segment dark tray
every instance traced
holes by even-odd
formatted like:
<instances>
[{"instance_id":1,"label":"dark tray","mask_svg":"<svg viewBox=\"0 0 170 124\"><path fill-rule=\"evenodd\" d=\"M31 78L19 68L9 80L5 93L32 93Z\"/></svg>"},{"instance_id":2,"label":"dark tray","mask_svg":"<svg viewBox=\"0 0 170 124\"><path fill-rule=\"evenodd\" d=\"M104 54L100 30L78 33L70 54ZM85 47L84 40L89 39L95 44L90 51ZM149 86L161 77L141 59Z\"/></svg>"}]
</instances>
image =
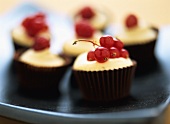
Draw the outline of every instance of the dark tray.
<instances>
[{"instance_id":1,"label":"dark tray","mask_svg":"<svg viewBox=\"0 0 170 124\"><path fill-rule=\"evenodd\" d=\"M98 104L89 102L83 100L79 91L79 90L70 87L69 82L70 68L62 80L60 89L61 93L59 97L49 98L41 98L31 97L23 94L19 92L15 71L12 65L13 50L13 46L11 42L10 32L13 26L15 26L20 19L27 14L37 11L41 10L40 8L31 4L25 4L18 7L6 15L2 16L0 22L0 27L2 27L0 31L0 39L1 43L0 48L0 109L0 115L11 118L31 123L74 123L130 123L143 122L145 123L157 118L160 116L168 105L169 101L170 71L170 54L167 54L169 50L170 46L168 33L170 30L170 28L167 27L160 30L159 40L158 40L156 48L156 53L159 63L154 72L145 76L136 78L134 79L131 91L131 95L127 98L120 101L114 102L110 104ZM51 21L56 27L59 26L59 27L55 29L58 34L55 41L61 41L53 44L62 45L62 41L64 41L62 33L67 33L72 34L71 30L70 22L69 18L65 17L60 14L54 14L48 13ZM64 25L64 31L59 29Z\"/></svg>"}]
</instances>

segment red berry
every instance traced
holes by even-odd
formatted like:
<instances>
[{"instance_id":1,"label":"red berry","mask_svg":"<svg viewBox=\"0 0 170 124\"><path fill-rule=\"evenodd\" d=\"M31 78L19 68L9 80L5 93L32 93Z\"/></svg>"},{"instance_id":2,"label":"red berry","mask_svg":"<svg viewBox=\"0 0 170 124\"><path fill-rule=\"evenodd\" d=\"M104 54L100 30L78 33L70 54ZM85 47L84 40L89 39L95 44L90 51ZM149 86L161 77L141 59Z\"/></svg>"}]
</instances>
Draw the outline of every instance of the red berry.
<instances>
[{"instance_id":1,"label":"red berry","mask_svg":"<svg viewBox=\"0 0 170 124\"><path fill-rule=\"evenodd\" d=\"M87 60L90 61L94 61L95 59L94 51L89 51L87 55Z\"/></svg>"},{"instance_id":2,"label":"red berry","mask_svg":"<svg viewBox=\"0 0 170 124\"><path fill-rule=\"evenodd\" d=\"M100 41L100 45L109 49L111 47L113 47L114 43L114 41L112 37L113 36L107 35L105 35L101 37L99 41Z\"/></svg>"},{"instance_id":3,"label":"red berry","mask_svg":"<svg viewBox=\"0 0 170 124\"><path fill-rule=\"evenodd\" d=\"M35 36L42 31L44 31L48 30L48 27L45 21L40 19L33 19L35 20L31 21L30 25L31 26L26 29L28 34L29 34L29 35L34 37Z\"/></svg>"},{"instance_id":4,"label":"red berry","mask_svg":"<svg viewBox=\"0 0 170 124\"><path fill-rule=\"evenodd\" d=\"M90 19L91 18L95 15L94 11L91 7L87 6L83 8L80 12L80 13L82 17L82 18L86 19Z\"/></svg>"},{"instance_id":5,"label":"red berry","mask_svg":"<svg viewBox=\"0 0 170 124\"><path fill-rule=\"evenodd\" d=\"M44 13L41 12L37 13L35 16L34 14L34 18L38 18L45 19L46 15Z\"/></svg>"},{"instance_id":6,"label":"red berry","mask_svg":"<svg viewBox=\"0 0 170 124\"><path fill-rule=\"evenodd\" d=\"M37 51L42 50L46 48L49 48L50 47L50 43L49 40L43 37L36 37L35 40L35 42L33 46L33 49Z\"/></svg>"},{"instance_id":7,"label":"red berry","mask_svg":"<svg viewBox=\"0 0 170 124\"><path fill-rule=\"evenodd\" d=\"M138 22L138 20L136 16L132 14L131 14L126 18L125 23L127 28L131 28L137 26Z\"/></svg>"},{"instance_id":8,"label":"red berry","mask_svg":"<svg viewBox=\"0 0 170 124\"><path fill-rule=\"evenodd\" d=\"M109 50L110 54L110 58L116 58L120 57L120 53L118 49L114 47L111 47Z\"/></svg>"},{"instance_id":9,"label":"red berry","mask_svg":"<svg viewBox=\"0 0 170 124\"><path fill-rule=\"evenodd\" d=\"M22 23L22 26L26 27L24 28L29 28L30 24L33 19L30 17L28 17L24 19Z\"/></svg>"},{"instance_id":10,"label":"red berry","mask_svg":"<svg viewBox=\"0 0 170 124\"><path fill-rule=\"evenodd\" d=\"M75 24L75 30L77 34L78 37L89 38L93 36L94 32L94 28L90 25L88 21L82 20L78 22Z\"/></svg>"},{"instance_id":11,"label":"red berry","mask_svg":"<svg viewBox=\"0 0 170 124\"><path fill-rule=\"evenodd\" d=\"M113 38L114 42L114 47L115 47L119 50L121 50L124 46L123 42L116 38Z\"/></svg>"},{"instance_id":12,"label":"red berry","mask_svg":"<svg viewBox=\"0 0 170 124\"><path fill-rule=\"evenodd\" d=\"M22 24L26 30L28 34L29 35L33 37L34 37L39 33L42 31L48 30L48 24L47 26L45 19L45 15L43 13L39 13L33 16L30 16L24 19L22 23Z\"/></svg>"},{"instance_id":13,"label":"red berry","mask_svg":"<svg viewBox=\"0 0 170 124\"><path fill-rule=\"evenodd\" d=\"M97 62L101 63L105 62L109 59L110 55L110 53L108 49L104 47L97 47L94 52L95 56Z\"/></svg>"},{"instance_id":14,"label":"red berry","mask_svg":"<svg viewBox=\"0 0 170 124\"><path fill-rule=\"evenodd\" d=\"M120 56L124 58L128 58L129 56L129 54L127 50L126 49L122 49L120 52Z\"/></svg>"}]
</instances>

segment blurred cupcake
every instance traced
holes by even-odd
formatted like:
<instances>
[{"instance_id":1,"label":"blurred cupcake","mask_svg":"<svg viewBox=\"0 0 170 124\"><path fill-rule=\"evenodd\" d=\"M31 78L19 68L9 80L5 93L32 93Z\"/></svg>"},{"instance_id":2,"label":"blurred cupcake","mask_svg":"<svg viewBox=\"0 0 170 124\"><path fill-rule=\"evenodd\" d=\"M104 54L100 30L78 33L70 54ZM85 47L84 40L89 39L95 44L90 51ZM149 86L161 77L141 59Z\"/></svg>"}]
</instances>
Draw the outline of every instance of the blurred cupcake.
<instances>
[{"instance_id":1,"label":"blurred cupcake","mask_svg":"<svg viewBox=\"0 0 170 124\"><path fill-rule=\"evenodd\" d=\"M133 77L136 65L136 62L130 59L129 55L127 50L123 49L123 43L119 40L110 36L104 36L100 38L100 46L94 43L94 45L98 46L94 51L90 51L82 54L78 56L73 66L73 71L79 87L83 95L84 99L91 101L100 102L108 102L121 99L126 97L129 95L131 86L131 82ZM87 43L90 40L86 40Z\"/></svg>"},{"instance_id":2,"label":"blurred cupcake","mask_svg":"<svg viewBox=\"0 0 170 124\"><path fill-rule=\"evenodd\" d=\"M42 95L52 93L57 94L59 90L58 87L61 79L66 71L68 66L70 62L69 58L58 55L51 53L49 48L50 46L49 40L46 39L42 37L37 37L33 46L34 47L27 50L17 50L14 57L16 64L19 80L19 85L22 90L28 92L26 93L30 94L34 93Z\"/></svg>"},{"instance_id":3,"label":"blurred cupcake","mask_svg":"<svg viewBox=\"0 0 170 124\"><path fill-rule=\"evenodd\" d=\"M94 48L93 44L92 44L88 42L81 42L75 46L74 44L73 46L74 41L78 40L79 39L91 39L95 41L99 41L98 40L102 34L101 32L97 31L91 26L89 22L85 20L81 20L81 21L75 23L75 36L71 39L67 41L63 44L63 53L68 56L74 59L72 60L74 61L76 57L80 54L84 52L86 52L92 49L94 49Z\"/></svg>"},{"instance_id":4,"label":"blurred cupcake","mask_svg":"<svg viewBox=\"0 0 170 124\"><path fill-rule=\"evenodd\" d=\"M50 34L49 27L47 23L45 14L43 13L36 13L36 14L29 16L23 19L23 20L19 26L15 27L12 31L11 36L12 34L12 39L13 41L15 50L22 48L28 49L28 48L32 47L32 46L34 43L34 38L38 36L42 36L48 38L46 39L50 39Z\"/></svg>"},{"instance_id":5,"label":"blurred cupcake","mask_svg":"<svg viewBox=\"0 0 170 124\"><path fill-rule=\"evenodd\" d=\"M138 62L138 66L136 70L136 74L139 75L143 75L153 71L154 70L156 65L157 65L157 61L154 52L155 45L158 37L158 29L150 25L145 22L138 19L135 15L131 14L127 16L125 20L125 25L121 25L123 26L119 27L119 31L117 32L116 37L120 39L124 42L125 48L126 49L128 50L130 54L132 59L134 59Z\"/></svg>"},{"instance_id":6,"label":"blurred cupcake","mask_svg":"<svg viewBox=\"0 0 170 124\"><path fill-rule=\"evenodd\" d=\"M86 6L85 6L80 9L79 10L76 14L75 16L75 20L76 22L82 20L86 20L90 22L90 23L95 29L103 32L108 25L110 21L110 19L107 13L104 11L98 8L98 9L94 7Z\"/></svg>"}]
</instances>

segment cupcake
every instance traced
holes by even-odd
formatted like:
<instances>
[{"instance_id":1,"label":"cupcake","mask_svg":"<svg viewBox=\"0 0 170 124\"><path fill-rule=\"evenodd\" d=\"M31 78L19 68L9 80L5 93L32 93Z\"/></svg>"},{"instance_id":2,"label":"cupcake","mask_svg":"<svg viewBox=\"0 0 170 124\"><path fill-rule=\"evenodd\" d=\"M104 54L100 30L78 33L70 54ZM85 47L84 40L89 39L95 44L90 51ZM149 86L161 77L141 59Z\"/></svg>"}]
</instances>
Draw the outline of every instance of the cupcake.
<instances>
[{"instance_id":1,"label":"cupcake","mask_svg":"<svg viewBox=\"0 0 170 124\"><path fill-rule=\"evenodd\" d=\"M73 45L74 41L75 41L79 39L91 39L95 41L97 41L100 37L101 35L102 37L102 33L98 31L97 31L91 26L89 22L85 20L81 20L81 21L75 23L75 27L74 25L75 30L75 34L73 38L65 42L64 41L63 48L63 53L68 56L72 58L73 58L73 63L75 59L79 54L80 54L84 52L86 52L94 48L92 43L86 42L81 42L75 46Z\"/></svg>"},{"instance_id":2,"label":"cupcake","mask_svg":"<svg viewBox=\"0 0 170 124\"><path fill-rule=\"evenodd\" d=\"M70 62L69 58L51 53L49 48L50 46L49 40L45 38L41 37L37 37L34 44L32 48L25 50L17 50L14 57L17 71L18 73L19 85L21 90L25 91L30 94L34 93L42 95L46 94L53 93L57 95L59 89L58 89L60 81L66 71L68 66Z\"/></svg>"},{"instance_id":3,"label":"cupcake","mask_svg":"<svg viewBox=\"0 0 170 124\"><path fill-rule=\"evenodd\" d=\"M87 6L85 6L80 9L79 10L75 15L75 21L84 20L86 20L90 22L90 23L95 29L103 32L106 28L108 25L110 21L110 19L108 15L105 11L93 7Z\"/></svg>"},{"instance_id":4,"label":"cupcake","mask_svg":"<svg viewBox=\"0 0 170 124\"><path fill-rule=\"evenodd\" d=\"M150 73L150 72L154 71L155 68L157 64L157 61L154 52L154 50L156 43L158 35L158 29L157 29L143 21L139 20L135 15L131 14L125 19L125 25L121 25L123 26L119 27L119 31L117 32L116 37L120 39L124 42L125 48L126 49L128 50L130 54L132 59L134 59L138 62L138 66L136 70L136 75L140 76L146 74Z\"/></svg>"},{"instance_id":5,"label":"cupcake","mask_svg":"<svg viewBox=\"0 0 170 124\"><path fill-rule=\"evenodd\" d=\"M23 19L23 20L20 25L19 25L13 29L11 33L12 37L12 39L14 46L15 50L22 48L27 49L31 47L34 43L34 38L38 36L42 36L48 38L46 39L50 39L50 34L49 27L47 23L45 14L43 13L36 13L36 14L29 16Z\"/></svg>"},{"instance_id":6,"label":"cupcake","mask_svg":"<svg viewBox=\"0 0 170 124\"><path fill-rule=\"evenodd\" d=\"M97 46L96 49L85 53L80 54L75 61L73 66L73 70L75 77L76 80L84 99L91 101L98 102L109 102L122 99L123 98L127 97L130 93L131 83L134 73L136 65L136 61L129 59L129 54L127 50L123 49L123 43L119 40L110 36L107 35L100 38L100 46L94 43L93 44ZM87 43L90 40L86 40Z\"/></svg>"}]
</instances>

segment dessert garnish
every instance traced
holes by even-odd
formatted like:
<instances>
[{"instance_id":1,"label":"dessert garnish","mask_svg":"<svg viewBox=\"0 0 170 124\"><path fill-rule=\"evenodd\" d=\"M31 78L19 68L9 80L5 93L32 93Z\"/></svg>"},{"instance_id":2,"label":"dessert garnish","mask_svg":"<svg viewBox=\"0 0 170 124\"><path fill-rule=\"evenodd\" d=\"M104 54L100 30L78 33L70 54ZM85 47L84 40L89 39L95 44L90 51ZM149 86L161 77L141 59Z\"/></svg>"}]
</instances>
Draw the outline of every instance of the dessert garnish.
<instances>
[{"instance_id":1,"label":"dessert garnish","mask_svg":"<svg viewBox=\"0 0 170 124\"><path fill-rule=\"evenodd\" d=\"M99 41L100 43L100 45L96 44L94 41L83 39L81 41L81 39L74 42L73 45L74 45L78 42L84 41L85 42L89 42L93 44L95 46L97 46L94 51L92 50L88 52L87 56L87 60L89 61L93 61L95 60L100 63L106 62L109 58L120 58L118 57L128 58L129 56L129 54L127 50L122 48L124 45L122 41L109 35L105 35L101 37Z\"/></svg>"},{"instance_id":2,"label":"dessert garnish","mask_svg":"<svg viewBox=\"0 0 170 124\"><path fill-rule=\"evenodd\" d=\"M90 24L88 21L82 20L78 22L75 24L75 30L78 37L81 37L88 38L92 37L94 33L94 29Z\"/></svg>"},{"instance_id":3,"label":"dessert garnish","mask_svg":"<svg viewBox=\"0 0 170 124\"><path fill-rule=\"evenodd\" d=\"M46 17L44 13L37 13L37 14L30 16L27 17L23 20L22 25L25 29L28 35L32 37L34 37L41 32L44 31L48 30L48 26L46 21Z\"/></svg>"},{"instance_id":4,"label":"dessert garnish","mask_svg":"<svg viewBox=\"0 0 170 124\"><path fill-rule=\"evenodd\" d=\"M138 24L138 20L136 16L132 14L131 14L129 15L128 15L125 21L125 24L127 28L132 28L137 26Z\"/></svg>"},{"instance_id":5,"label":"dessert garnish","mask_svg":"<svg viewBox=\"0 0 170 124\"><path fill-rule=\"evenodd\" d=\"M82 18L85 19L90 19L94 17L95 16L95 12L94 11L90 6L85 6L87 7L82 8L78 14L81 15Z\"/></svg>"},{"instance_id":6,"label":"dessert garnish","mask_svg":"<svg viewBox=\"0 0 170 124\"><path fill-rule=\"evenodd\" d=\"M33 47L34 50L37 51L43 50L50 47L50 43L49 39L47 39L43 37L36 37L35 40Z\"/></svg>"}]
</instances>

